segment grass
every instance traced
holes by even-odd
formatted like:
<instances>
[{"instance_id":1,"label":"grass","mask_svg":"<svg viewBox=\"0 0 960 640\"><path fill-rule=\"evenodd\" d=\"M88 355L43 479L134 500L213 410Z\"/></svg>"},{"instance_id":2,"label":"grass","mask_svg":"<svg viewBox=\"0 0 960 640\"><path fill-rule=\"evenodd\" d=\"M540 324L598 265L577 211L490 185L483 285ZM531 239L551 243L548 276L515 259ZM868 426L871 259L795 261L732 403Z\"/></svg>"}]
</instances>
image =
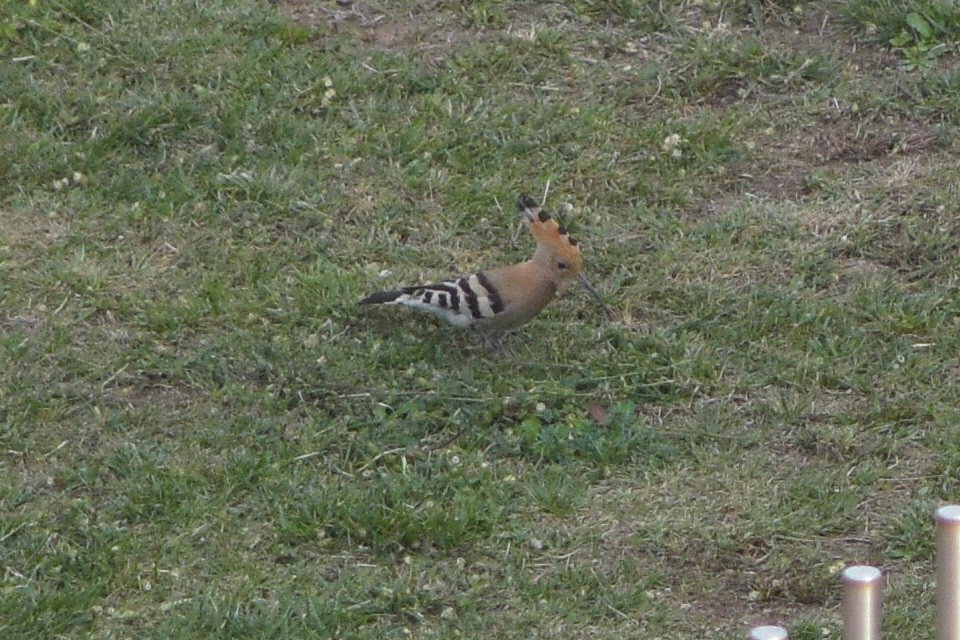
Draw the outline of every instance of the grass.
<instances>
[{"instance_id":1,"label":"grass","mask_svg":"<svg viewBox=\"0 0 960 640\"><path fill-rule=\"evenodd\" d=\"M932 638L932 509L957 499L959 253L957 14L946 5L917 0L881 12L876 3L782 2L365 2L352 5L236 0L199 3L41 1L0 6L0 475L0 630L5 637L741 637L749 625L781 621L800 639L839 637L837 566L855 562L877 563L891 575L884 625L890 637ZM506 342L514 355L503 360L424 317L354 307L364 292L524 258L532 248L513 211L517 194L547 191L547 201L583 244L590 277L606 292L610 317L573 290Z\"/></svg>"}]
</instances>

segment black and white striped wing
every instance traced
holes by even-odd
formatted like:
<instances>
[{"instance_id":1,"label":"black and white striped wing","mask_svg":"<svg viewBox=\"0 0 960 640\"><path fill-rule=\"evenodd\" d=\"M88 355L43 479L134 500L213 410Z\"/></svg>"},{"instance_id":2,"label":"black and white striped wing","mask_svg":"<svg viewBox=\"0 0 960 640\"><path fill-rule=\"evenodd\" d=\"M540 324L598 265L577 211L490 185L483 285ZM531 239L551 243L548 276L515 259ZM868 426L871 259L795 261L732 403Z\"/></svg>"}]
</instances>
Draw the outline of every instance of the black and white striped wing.
<instances>
[{"instance_id":1,"label":"black and white striped wing","mask_svg":"<svg viewBox=\"0 0 960 640\"><path fill-rule=\"evenodd\" d=\"M505 309L501 296L485 274L481 272L454 280L433 284L411 287L375 294L361 300L359 304L398 304L411 307L437 315L458 328L471 328L481 321L491 319Z\"/></svg>"}]
</instances>

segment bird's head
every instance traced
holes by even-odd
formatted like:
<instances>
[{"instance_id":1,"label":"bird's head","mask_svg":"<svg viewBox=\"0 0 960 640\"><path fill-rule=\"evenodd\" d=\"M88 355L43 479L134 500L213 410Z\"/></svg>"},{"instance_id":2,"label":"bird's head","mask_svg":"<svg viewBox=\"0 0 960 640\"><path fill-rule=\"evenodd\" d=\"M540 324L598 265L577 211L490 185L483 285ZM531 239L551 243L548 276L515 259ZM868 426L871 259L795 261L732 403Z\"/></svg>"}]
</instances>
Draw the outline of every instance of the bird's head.
<instances>
[{"instance_id":1,"label":"bird's head","mask_svg":"<svg viewBox=\"0 0 960 640\"><path fill-rule=\"evenodd\" d=\"M576 242L554 218L528 196L521 196L518 203L522 217L538 242L538 247L533 260L546 270L556 282L575 279L583 285L596 300L602 301L599 293L582 273L583 261L581 252Z\"/></svg>"}]
</instances>

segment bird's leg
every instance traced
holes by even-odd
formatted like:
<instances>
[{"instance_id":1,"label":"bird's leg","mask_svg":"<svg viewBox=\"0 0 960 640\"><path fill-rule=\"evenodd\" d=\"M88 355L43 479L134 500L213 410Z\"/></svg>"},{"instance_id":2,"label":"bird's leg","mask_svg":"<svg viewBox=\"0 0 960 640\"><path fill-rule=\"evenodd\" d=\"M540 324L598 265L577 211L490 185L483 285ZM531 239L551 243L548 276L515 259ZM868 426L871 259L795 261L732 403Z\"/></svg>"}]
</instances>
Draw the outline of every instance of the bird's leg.
<instances>
[{"instance_id":1,"label":"bird's leg","mask_svg":"<svg viewBox=\"0 0 960 640\"><path fill-rule=\"evenodd\" d=\"M502 338L502 334L496 333L484 334L484 341L487 347L493 352L500 356L514 357L514 355L504 344Z\"/></svg>"}]
</instances>

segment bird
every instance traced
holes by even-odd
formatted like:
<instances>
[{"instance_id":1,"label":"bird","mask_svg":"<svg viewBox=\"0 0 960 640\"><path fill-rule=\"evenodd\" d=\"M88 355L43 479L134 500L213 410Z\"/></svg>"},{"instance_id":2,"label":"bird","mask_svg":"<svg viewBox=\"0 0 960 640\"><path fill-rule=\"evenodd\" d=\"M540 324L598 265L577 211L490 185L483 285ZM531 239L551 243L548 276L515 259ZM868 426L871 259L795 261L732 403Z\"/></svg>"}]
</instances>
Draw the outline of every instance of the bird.
<instances>
[{"instance_id":1,"label":"bird","mask_svg":"<svg viewBox=\"0 0 960 640\"><path fill-rule=\"evenodd\" d=\"M477 331L495 346L501 346L501 335L530 321L552 300L563 283L576 279L602 306L602 296L582 273L583 261L580 249L561 224L530 197L523 195L518 200L518 208L523 220L537 241L537 247L531 259L520 263L477 272L437 283L411 286L375 293L359 300L359 305L403 305L438 316L456 328Z\"/></svg>"}]
</instances>

